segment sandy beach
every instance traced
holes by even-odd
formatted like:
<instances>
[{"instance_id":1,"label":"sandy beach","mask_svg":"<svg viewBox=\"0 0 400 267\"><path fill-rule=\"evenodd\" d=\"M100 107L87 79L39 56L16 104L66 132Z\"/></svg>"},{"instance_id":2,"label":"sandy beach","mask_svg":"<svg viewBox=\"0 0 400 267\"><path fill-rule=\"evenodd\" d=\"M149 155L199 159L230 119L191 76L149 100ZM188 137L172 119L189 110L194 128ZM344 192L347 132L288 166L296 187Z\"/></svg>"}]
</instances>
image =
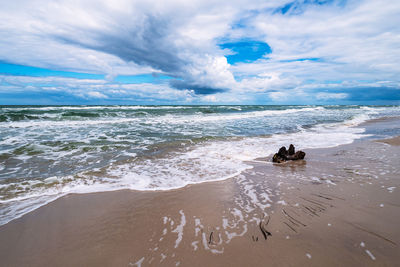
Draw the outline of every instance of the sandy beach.
<instances>
[{"instance_id":1,"label":"sandy beach","mask_svg":"<svg viewBox=\"0 0 400 267\"><path fill-rule=\"evenodd\" d=\"M379 141L365 140L332 148L308 150L305 161L276 164L270 163L270 157L258 159L252 162L253 167L236 177L222 181L190 185L178 190L146 192L126 190L91 194L70 194L46 205L20 218L0 227L0 265L5 266L395 266L399 261L400 223L400 168L400 137Z\"/></svg>"},{"instance_id":2,"label":"sandy beach","mask_svg":"<svg viewBox=\"0 0 400 267\"><path fill-rule=\"evenodd\" d=\"M182 267L339 267L400 266L400 1L352 0L254 0L216 1L146 0L4 1L0 2L0 259L0 267Z\"/></svg>"}]
</instances>

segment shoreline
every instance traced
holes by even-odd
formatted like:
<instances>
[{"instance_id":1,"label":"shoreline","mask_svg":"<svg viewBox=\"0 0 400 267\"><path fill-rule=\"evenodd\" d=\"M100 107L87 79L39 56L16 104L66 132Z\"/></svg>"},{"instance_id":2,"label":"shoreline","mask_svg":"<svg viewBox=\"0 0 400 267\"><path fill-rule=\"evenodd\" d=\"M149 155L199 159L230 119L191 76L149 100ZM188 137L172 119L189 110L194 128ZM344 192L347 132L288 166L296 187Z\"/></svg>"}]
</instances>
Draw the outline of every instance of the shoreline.
<instances>
[{"instance_id":1,"label":"shoreline","mask_svg":"<svg viewBox=\"0 0 400 267\"><path fill-rule=\"evenodd\" d=\"M125 189L141 191L162 191L183 188L189 184L194 184L217 181L231 178L249 167L258 158L276 152L277 147L289 144L282 143L282 139L289 139L297 146L303 149L319 147L330 147L346 143L355 142L367 138L363 133L359 119L364 122L364 117L359 115L343 122L330 123L327 129L315 126L316 133L312 130L303 132L271 135L265 136L229 137L223 142L210 142L203 146L200 142L186 153L184 147L176 147L176 153L174 157L174 149L168 149L164 151L165 145L161 146L161 157L156 156L149 163L143 155L137 158L130 155L128 159L121 160L116 165L111 164L91 170L86 170L72 174L67 172L54 176L48 176L43 172L43 178L15 180L15 185L9 186L5 183L0 190L7 198L1 201L0 205L3 212L0 225L15 219L66 194L79 193L105 192ZM19 166L20 170L37 171L35 166L40 166L40 160L33 165ZM400 121L399 117L386 117L373 121L375 125L392 119ZM147 175L147 173L160 174L161 179L155 177L142 179L141 174ZM195 154L194 163L190 163L191 154ZM70 169L67 162L60 164L65 168ZM344 127L335 134L336 127ZM47 163L40 168L46 170ZM311 143L307 142L308 139L316 141ZM165 171L170 165L172 170ZM215 151L210 157L209 151ZM167 155L171 150L172 156ZM249 160L246 164L243 159ZM332 130L330 126L335 126Z\"/></svg>"},{"instance_id":2,"label":"shoreline","mask_svg":"<svg viewBox=\"0 0 400 267\"><path fill-rule=\"evenodd\" d=\"M386 139L381 140L377 140L377 142L380 142L388 144L394 146L400 146L400 136L395 136L397 137L394 137Z\"/></svg>"},{"instance_id":3,"label":"shoreline","mask_svg":"<svg viewBox=\"0 0 400 267\"><path fill-rule=\"evenodd\" d=\"M391 155L400 153L396 145L400 137L389 140L363 140L333 148L311 149L307 151L306 161L285 163L281 165L267 164L261 160L250 162L254 166L236 177L224 180L188 185L182 188L165 191L135 191L126 189L115 191L81 194L68 194L0 227L0 239L8 241L0 243L0 263L10 266L25 266L56 265L60 266L83 265L87 266L110 265L150 266L154 265L183 266L190 264L195 266L246 265L260 266L267 262L272 265L317 266L358 265L371 266L392 264L400 259L396 253L400 240L400 231L397 226L400 221L400 199L398 195L399 182L399 161Z\"/></svg>"}]
</instances>

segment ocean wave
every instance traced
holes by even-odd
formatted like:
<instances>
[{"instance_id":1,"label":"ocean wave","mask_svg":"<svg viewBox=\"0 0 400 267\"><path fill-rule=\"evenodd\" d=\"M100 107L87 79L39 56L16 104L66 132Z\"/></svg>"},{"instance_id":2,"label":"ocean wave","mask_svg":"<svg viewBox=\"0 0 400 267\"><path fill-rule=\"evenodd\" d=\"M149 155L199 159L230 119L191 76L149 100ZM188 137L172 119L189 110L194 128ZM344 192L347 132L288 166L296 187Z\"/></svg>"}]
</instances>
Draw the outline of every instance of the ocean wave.
<instances>
[{"instance_id":1,"label":"ocean wave","mask_svg":"<svg viewBox=\"0 0 400 267\"><path fill-rule=\"evenodd\" d=\"M169 109L184 109L192 106L111 106L107 105L105 106L49 106L43 107L39 106L17 107L1 107L0 105L0 110L8 112L19 111L30 111L28 110L37 111L54 111L75 110L132 110L145 109L149 110L153 109L155 110L162 109L160 110Z\"/></svg>"},{"instance_id":2,"label":"ocean wave","mask_svg":"<svg viewBox=\"0 0 400 267\"><path fill-rule=\"evenodd\" d=\"M268 110L248 112L229 114L225 115L205 116L201 117L197 116L195 116L188 118L183 118L180 120L185 121L190 121L192 120L206 122L210 121L231 120L236 120L254 118L267 116L282 115L284 114L299 113L317 111L321 111L325 109L322 107L316 107L314 108L300 108L296 109L274 110Z\"/></svg>"},{"instance_id":3,"label":"ocean wave","mask_svg":"<svg viewBox=\"0 0 400 267\"><path fill-rule=\"evenodd\" d=\"M324 148L350 143L365 136L364 129L356 126L372 118L394 115L400 115L400 108L396 106L389 107L279 106L275 107L261 106L202 106L144 107L138 106L124 107L135 111L123 112L120 106L107 106L105 111L99 111L100 117L83 117L78 113L93 113L102 106L86 107L79 106L55 111L48 110L39 112L44 119L0 122L0 149L4 153L0 155L0 177L6 178L0 181L0 224L3 224L59 197L71 193L85 193L123 189L140 190L166 190L180 188L190 184L226 179L237 175L244 170L251 167L250 161L273 154L280 146L292 143L300 149ZM63 120L61 114L74 114ZM216 113L205 113L208 109ZM51 109L56 107L39 107Z\"/></svg>"},{"instance_id":4,"label":"ocean wave","mask_svg":"<svg viewBox=\"0 0 400 267\"><path fill-rule=\"evenodd\" d=\"M28 121L6 122L1 122L0 127L11 128L15 128L44 127L74 127L78 126L79 127L87 125L113 124L119 123L123 123L138 122L140 118L117 118L119 119L105 120L107 119L91 120L70 120L54 121L50 120L36 121Z\"/></svg>"},{"instance_id":5,"label":"ocean wave","mask_svg":"<svg viewBox=\"0 0 400 267\"><path fill-rule=\"evenodd\" d=\"M296 133L275 134L267 137L254 137L230 138L223 140L208 140L185 147L179 150L173 150L160 156L148 156L120 163L116 162L100 169L80 173L63 177L59 176L7 185L2 184L0 191L3 197L0 201L2 208L0 220L1 225L11 220L19 217L57 198L70 193L84 193L117 190L121 189L142 190L167 190L179 188L192 184L226 179L236 176L244 170L252 167L248 162L260 157L268 156L275 152L278 147L291 143L302 149L322 148L351 143L355 140L365 136L363 128L354 127L369 119L368 115L361 114L343 122L321 124L305 129L301 127ZM314 107L307 111L316 111Z\"/></svg>"},{"instance_id":6,"label":"ocean wave","mask_svg":"<svg viewBox=\"0 0 400 267\"><path fill-rule=\"evenodd\" d=\"M20 128L37 127L73 127L86 125L115 124L137 122L154 123L152 124L161 123L169 123L174 124L192 122L211 122L225 120L238 120L261 117L281 115L295 113L301 113L325 110L323 107L315 107L313 108L295 108L279 110L267 110L247 112L224 114L184 114L176 114L154 115L142 112L133 114L138 116L125 118L117 117L109 117L101 118L97 113L72 112L62 113L60 117L82 117L85 119L63 120L45 120L23 121L23 119L15 121L6 121L0 122L0 127Z\"/></svg>"}]
</instances>

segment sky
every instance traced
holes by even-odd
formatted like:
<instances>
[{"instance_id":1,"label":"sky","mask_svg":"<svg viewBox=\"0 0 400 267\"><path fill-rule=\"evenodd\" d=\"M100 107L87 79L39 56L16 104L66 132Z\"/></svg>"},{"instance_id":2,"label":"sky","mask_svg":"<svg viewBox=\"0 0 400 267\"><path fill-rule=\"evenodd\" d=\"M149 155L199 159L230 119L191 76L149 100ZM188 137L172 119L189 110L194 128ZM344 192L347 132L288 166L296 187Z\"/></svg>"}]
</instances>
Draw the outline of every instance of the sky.
<instances>
[{"instance_id":1,"label":"sky","mask_svg":"<svg viewBox=\"0 0 400 267\"><path fill-rule=\"evenodd\" d=\"M43 105L84 104L139 105L256 104L400 104L400 1L384 0L235 0L228 1L194 0L64 0L16 0L0 2L0 105L22 105L39 104Z\"/></svg>"}]
</instances>

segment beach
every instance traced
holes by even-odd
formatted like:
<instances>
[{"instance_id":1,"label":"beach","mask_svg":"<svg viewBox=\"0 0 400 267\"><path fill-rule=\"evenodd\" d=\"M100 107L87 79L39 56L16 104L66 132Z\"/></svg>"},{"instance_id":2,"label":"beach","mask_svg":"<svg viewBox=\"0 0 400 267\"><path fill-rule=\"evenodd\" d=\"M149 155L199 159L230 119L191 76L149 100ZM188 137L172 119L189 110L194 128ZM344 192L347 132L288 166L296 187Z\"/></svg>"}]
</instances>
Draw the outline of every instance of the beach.
<instances>
[{"instance_id":1,"label":"beach","mask_svg":"<svg viewBox=\"0 0 400 267\"><path fill-rule=\"evenodd\" d=\"M384 140L364 139L347 144L326 148L307 149L305 160L272 165L270 155L245 162L253 166L228 179L188 185L182 188L160 191L119 190L108 192L77 194L68 194L0 227L0 265L5 266L395 266L400 259L398 248L400 241L400 193L400 154L399 137L391 137ZM386 123L398 126L399 118L390 118L374 122L368 122L363 127L378 131Z\"/></svg>"},{"instance_id":2,"label":"beach","mask_svg":"<svg viewBox=\"0 0 400 267\"><path fill-rule=\"evenodd\" d=\"M128 0L70 1L66 0L4 1L0 2L0 261L0 267L130 267L262 267L339 267L400 266L400 1L353 0L241 0L235 1Z\"/></svg>"}]
</instances>

